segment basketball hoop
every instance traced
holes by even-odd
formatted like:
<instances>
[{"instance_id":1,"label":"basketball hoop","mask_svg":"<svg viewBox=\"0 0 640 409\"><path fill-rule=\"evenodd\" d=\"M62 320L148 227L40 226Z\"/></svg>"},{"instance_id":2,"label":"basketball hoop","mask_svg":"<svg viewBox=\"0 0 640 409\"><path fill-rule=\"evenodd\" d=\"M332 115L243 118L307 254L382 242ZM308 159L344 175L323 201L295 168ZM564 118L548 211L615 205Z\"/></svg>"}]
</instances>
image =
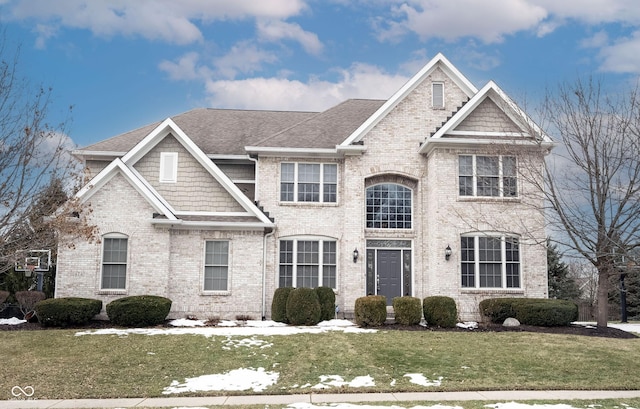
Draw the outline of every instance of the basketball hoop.
<instances>
[{"instance_id":1,"label":"basketball hoop","mask_svg":"<svg viewBox=\"0 0 640 409\"><path fill-rule=\"evenodd\" d=\"M33 275L33 271L39 266L35 265L28 265L30 264L26 265L25 273L25 277L30 277Z\"/></svg>"}]
</instances>

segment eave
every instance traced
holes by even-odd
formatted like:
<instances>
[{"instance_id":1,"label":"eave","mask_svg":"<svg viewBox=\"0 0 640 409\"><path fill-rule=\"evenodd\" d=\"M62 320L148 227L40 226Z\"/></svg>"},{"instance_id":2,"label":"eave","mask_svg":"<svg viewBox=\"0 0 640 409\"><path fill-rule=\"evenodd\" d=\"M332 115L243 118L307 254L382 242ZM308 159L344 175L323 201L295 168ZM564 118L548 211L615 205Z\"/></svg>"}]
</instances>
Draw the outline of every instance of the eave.
<instances>
[{"instance_id":1,"label":"eave","mask_svg":"<svg viewBox=\"0 0 640 409\"><path fill-rule=\"evenodd\" d=\"M208 221L186 221L179 219L175 220L159 219L151 219L151 224L157 226L175 229L188 230L194 229L211 230L244 231L263 231L267 229L272 229L276 226L274 223L252 222L222 222L218 221L214 222Z\"/></svg>"},{"instance_id":2,"label":"eave","mask_svg":"<svg viewBox=\"0 0 640 409\"><path fill-rule=\"evenodd\" d=\"M419 153L428 155L438 148L471 149L475 149L492 146L501 147L514 146L520 148L538 149L543 150L545 155L549 153L557 144L551 141L537 141L530 138L525 139L521 138L514 138L506 137L502 139L490 138L467 138L444 137L442 138L428 138L425 143L420 146Z\"/></svg>"},{"instance_id":3,"label":"eave","mask_svg":"<svg viewBox=\"0 0 640 409\"><path fill-rule=\"evenodd\" d=\"M292 148L270 147L264 147L248 146L244 149L251 155L256 155L260 157L287 157L310 158L340 159L345 156L361 154L366 151L366 147L362 145L352 145L348 146L337 146L333 149L327 148Z\"/></svg>"}]
</instances>

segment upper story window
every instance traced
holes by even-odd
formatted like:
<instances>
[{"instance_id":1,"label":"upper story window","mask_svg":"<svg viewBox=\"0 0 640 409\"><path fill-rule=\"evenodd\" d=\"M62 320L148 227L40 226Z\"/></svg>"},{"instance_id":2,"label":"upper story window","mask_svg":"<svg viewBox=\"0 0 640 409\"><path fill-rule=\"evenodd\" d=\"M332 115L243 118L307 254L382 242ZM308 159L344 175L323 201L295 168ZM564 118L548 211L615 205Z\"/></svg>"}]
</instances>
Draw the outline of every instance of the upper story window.
<instances>
[{"instance_id":1,"label":"upper story window","mask_svg":"<svg viewBox=\"0 0 640 409\"><path fill-rule=\"evenodd\" d=\"M432 85L432 107L437 109L441 109L445 107L444 94L444 83L440 82L433 82Z\"/></svg>"},{"instance_id":2,"label":"upper story window","mask_svg":"<svg viewBox=\"0 0 640 409\"><path fill-rule=\"evenodd\" d=\"M516 237L508 236L477 235L461 237L461 284L463 288L521 288L519 243Z\"/></svg>"},{"instance_id":3,"label":"upper story window","mask_svg":"<svg viewBox=\"0 0 640 409\"><path fill-rule=\"evenodd\" d=\"M128 245L128 240L127 236L121 234L113 233L103 237L102 270L101 289L126 289L126 284L127 263Z\"/></svg>"},{"instance_id":4,"label":"upper story window","mask_svg":"<svg viewBox=\"0 0 640 409\"><path fill-rule=\"evenodd\" d=\"M490 156L468 155L461 155L459 158L459 196L466 196L491 197L516 197L518 194L517 189L516 158L509 156Z\"/></svg>"},{"instance_id":5,"label":"upper story window","mask_svg":"<svg viewBox=\"0 0 640 409\"><path fill-rule=\"evenodd\" d=\"M306 287L313 288L321 286L336 288L337 259L336 254L336 241L331 239L293 238L295 239L280 240L279 261L279 287Z\"/></svg>"},{"instance_id":6,"label":"upper story window","mask_svg":"<svg viewBox=\"0 0 640 409\"><path fill-rule=\"evenodd\" d=\"M159 181L162 183L177 183L178 156L178 152L161 152L160 157L160 170Z\"/></svg>"},{"instance_id":7,"label":"upper story window","mask_svg":"<svg viewBox=\"0 0 640 409\"><path fill-rule=\"evenodd\" d=\"M337 164L304 163L281 163L281 186L280 199L284 202L314 202L335 203L337 200Z\"/></svg>"},{"instance_id":8,"label":"upper story window","mask_svg":"<svg viewBox=\"0 0 640 409\"><path fill-rule=\"evenodd\" d=\"M205 241L204 282L204 291L228 291L229 259L229 241Z\"/></svg>"},{"instance_id":9,"label":"upper story window","mask_svg":"<svg viewBox=\"0 0 640 409\"><path fill-rule=\"evenodd\" d=\"M412 229L412 190L399 184L384 183L371 186L366 189L366 228Z\"/></svg>"}]
</instances>

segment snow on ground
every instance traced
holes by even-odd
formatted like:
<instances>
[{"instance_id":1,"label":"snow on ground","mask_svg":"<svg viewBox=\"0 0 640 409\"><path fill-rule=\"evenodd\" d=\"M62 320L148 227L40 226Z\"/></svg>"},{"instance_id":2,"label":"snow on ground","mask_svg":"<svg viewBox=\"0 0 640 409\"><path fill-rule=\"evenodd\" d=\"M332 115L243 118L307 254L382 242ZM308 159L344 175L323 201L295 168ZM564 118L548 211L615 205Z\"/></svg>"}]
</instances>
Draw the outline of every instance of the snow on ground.
<instances>
[{"instance_id":1,"label":"snow on ground","mask_svg":"<svg viewBox=\"0 0 640 409\"><path fill-rule=\"evenodd\" d=\"M280 373L266 371L262 368L255 369L251 368L245 369L237 369L221 374L204 375L199 377L185 379L184 383L173 381L170 386L164 389L162 393L167 394L202 391L241 391L252 390L255 392L260 392L277 382Z\"/></svg>"},{"instance_id":2,"label":"snow on ground","mask_svg":"<svg viewBox=\"0 0 640 409\"><path fill-rule=\"evenodd\" d=\"M443 379L442 375L435 380L430 380L426 378L423 374L417 373L412 373L410 374L405 374L404 377L409 377L411 383L417 384L423 386L440 386Z\"/></svg>"},{"instance_id":3,"label":"snow on ground","mask_svg":"<svg viewBox=\"0 0 640 409\"><path fill-rule=\"evenodd\" d=\"M15 317L11 317L13 318L4 319L0 319L0 325L17 325L28 322L25 320L21 320Z\"/></svg>"},{"instance_id":4,"label":"snow on ground","mask_svg":"<svg viewBox=\"0 0 640 409\"><path fill-rule=\"evenodd\" d=\"M326 405L319 405L308 403L295 403L287 405L287 408L296 409L325 409L329 408L334 409L464 409L460 406L452 406L437 404L430 406L414 406L407 408L393 405L389 406L363 405L344 403L337 403ZM583 408L578 408L565 404L526 404L514 402L507 402L503 403L488 404L484 407L495 409L585 409ZM628 406L623 405L623 409L635 409Z\"/></svg>"}]
</instances>

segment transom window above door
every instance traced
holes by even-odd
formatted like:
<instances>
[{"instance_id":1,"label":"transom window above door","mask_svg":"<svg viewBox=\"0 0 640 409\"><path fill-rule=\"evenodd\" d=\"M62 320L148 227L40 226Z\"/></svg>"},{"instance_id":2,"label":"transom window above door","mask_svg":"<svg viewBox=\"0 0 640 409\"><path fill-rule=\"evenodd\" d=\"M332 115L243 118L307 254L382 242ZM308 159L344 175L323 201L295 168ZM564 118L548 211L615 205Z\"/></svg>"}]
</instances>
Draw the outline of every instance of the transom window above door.
<instances>
[{"instance_id":1,"label":"transom window above door","mask_svg":"<svg viewBox=\"0 0 640 409\"><path fill-rule=\"evenodd\" d=\"M306 163L281 163L280 188L280 200L283 202L310 202L333 203L337 202L337 164Z\"/></svg>"},{"instance_id":2,"label":"transom window above door","mask_svg":"<svg viewBox=\"0 0 640 409\"><path fill-rule=\"evenodd\" d=\"M404 186L397 184L386 183L371 186L366 189L366 228L397 229L412 229L412 190Z\"/></svg>"}]
</instances>

